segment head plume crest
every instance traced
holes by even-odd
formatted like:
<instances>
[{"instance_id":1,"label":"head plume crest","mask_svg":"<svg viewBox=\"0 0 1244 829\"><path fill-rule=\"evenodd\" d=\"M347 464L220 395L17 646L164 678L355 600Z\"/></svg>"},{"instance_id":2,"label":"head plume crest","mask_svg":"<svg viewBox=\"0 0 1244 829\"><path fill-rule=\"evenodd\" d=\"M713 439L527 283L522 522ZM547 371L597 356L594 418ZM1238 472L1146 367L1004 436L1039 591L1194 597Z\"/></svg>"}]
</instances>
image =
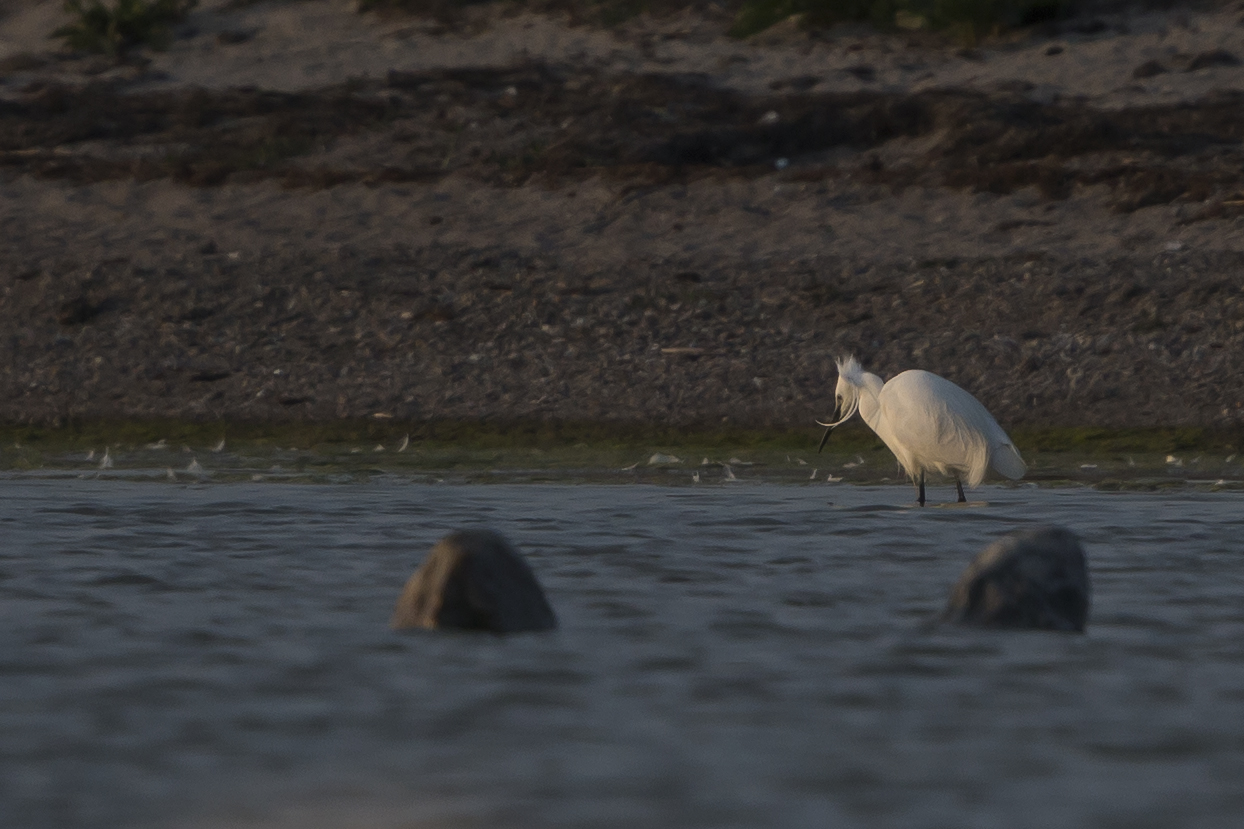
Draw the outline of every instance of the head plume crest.
<instances>
[{"instance_id":1,"label":"head plume crest","mask_svg":"<svg viewBox=\"0 0 1244 829\"><path fill-rule=\"evenodd\" d=\"M858 387L863 385L863 376L864 372L858 360L853 356L846 356L836 360L838 372L841 378L850 385Z\"/></svg>"}]
</instances>

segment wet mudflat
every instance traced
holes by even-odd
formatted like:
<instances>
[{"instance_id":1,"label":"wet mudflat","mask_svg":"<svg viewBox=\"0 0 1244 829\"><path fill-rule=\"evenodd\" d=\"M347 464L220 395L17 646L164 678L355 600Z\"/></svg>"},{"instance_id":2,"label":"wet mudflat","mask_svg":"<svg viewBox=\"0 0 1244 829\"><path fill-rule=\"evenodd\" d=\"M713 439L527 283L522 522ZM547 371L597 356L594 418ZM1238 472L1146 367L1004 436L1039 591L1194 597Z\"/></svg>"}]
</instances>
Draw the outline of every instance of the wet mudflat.
<instances>
[{"instance_id":1,"label":"wet mudflat","mask_svg":"<svg viewBox=\"0 0 1244 829\"><path fill-rule=\"evenodd\" d=\"M1244 805L1244 622L1239 492L1108 493L1082 488L981 488L969 507L910 508L909 487L736 482L694 486L424 484L393 474L350 485L266 483L174 484L7 473L0 508L0 735L0 796L9 826L913 826L1233 826ZM403 582L437 537L469 525L497 528L525 552L561 618L557 633L514 637L390 633L385 624ZM960 570L993 537L1038 522L1066 524L1084 539L1095 593L1088 631L1084 636L976 631L931 626Z\"/></svg>"}]
</instances>

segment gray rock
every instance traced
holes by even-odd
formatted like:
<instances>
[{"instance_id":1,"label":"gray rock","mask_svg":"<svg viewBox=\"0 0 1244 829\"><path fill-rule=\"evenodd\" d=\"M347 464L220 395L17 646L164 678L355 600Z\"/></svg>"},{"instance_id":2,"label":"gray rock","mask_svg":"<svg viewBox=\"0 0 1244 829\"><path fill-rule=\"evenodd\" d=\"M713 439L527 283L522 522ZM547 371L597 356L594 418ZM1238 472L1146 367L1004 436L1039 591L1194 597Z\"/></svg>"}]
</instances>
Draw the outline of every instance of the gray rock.
<instances>
[{"instance_id":1,"label":"gray rock","mask_svg":"<svg viewBox=\"0 0 1244 829\"><path fill-rule=\"evenodd\" d=\"M1014 533L996 541L979 554L966 569L952 591L942 620L988 627L1083 631L1089 610L1090 586L1083 550L1075 533L1060 527L1047 527L1036 530Z\"/></svg>"},{"instance_id":2,"label":"gray rock","mask_svg":"<svg viewBox=\"0 0 1244 829\"><path fill-rule=\"evenodd\" d=\"M499 534L485 530L458 531L440 540L408 581L394 611L390 627L401 629L418 627L481 630L503 633L549 630L556 627L557 620L533 572L518 552Z\"/></svg>"}]
</instances>

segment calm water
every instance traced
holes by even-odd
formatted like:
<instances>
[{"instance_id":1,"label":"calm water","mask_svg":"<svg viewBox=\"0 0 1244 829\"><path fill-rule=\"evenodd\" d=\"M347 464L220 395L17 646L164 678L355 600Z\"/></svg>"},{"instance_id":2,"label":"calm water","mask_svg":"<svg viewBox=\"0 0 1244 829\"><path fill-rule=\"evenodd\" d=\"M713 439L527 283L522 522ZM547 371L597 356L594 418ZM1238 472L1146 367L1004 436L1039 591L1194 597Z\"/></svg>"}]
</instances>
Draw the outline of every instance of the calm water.
<instances>
[{"instance_id":1,"label":"calm water","mask_svg":"<svg viewBox=\"0 0 1244 829\"><path fill-rule=\"evenodd\" d=\"M1244 493L1109 494L1083 488L977 490L983 506L915 510L909 487L751 484L686 487L579 485L436 485L389 479L350 485L174 484L10 476L0 478L0 822L6 827L933 827L1239 827L1244 822ZM468 525L494 527L528 555L561 618L560 632L517 637L389 632L386 622L404 580L439 536ZM1095 593L1088 635L984 632L928 625L966 562L995 536L1037 522L1063 523L1083 535Z\"/></svg>"}]
</instances>

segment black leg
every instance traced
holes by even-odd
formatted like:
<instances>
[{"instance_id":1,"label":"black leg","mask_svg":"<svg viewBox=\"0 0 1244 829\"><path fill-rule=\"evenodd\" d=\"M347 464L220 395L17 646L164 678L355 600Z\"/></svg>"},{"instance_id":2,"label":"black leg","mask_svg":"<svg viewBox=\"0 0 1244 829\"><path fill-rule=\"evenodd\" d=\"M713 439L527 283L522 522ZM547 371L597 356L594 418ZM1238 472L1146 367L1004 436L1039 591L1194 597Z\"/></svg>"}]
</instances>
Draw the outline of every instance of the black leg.
<instances>
[{"instance_id":1,"label":"black leg","mask_svg":"<svg viewBox=\"0 0 1244 829\"><path fill-rule=\"evenodd\" d=\"M926 502L925 485L925 474L923 470L921 470L919 478L918 489L918 503L920 507L924 507Z\"/></svg>"},{"instance_id":2,"label":"black leg","mask_svg":"<svg viewBox=\"0 0 1244 829\"><path fill-rule=\"evenodd\" d=\"M966 503L967 500L964 493L961 482L958 476L956 475L955 479L958 496L958 503Z\"/></svg>"}]
</instances>

